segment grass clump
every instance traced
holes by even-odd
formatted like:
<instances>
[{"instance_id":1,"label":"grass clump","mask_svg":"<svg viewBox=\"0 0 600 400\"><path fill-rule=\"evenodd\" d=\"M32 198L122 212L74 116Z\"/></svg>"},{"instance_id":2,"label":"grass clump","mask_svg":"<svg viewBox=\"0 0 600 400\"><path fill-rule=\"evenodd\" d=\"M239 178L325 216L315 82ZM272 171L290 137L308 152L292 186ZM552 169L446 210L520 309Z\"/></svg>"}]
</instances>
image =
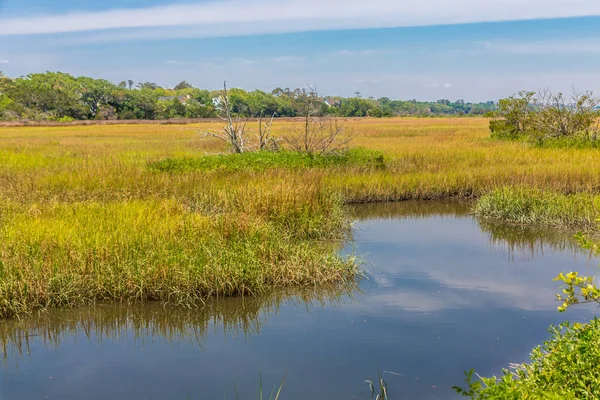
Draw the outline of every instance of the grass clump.
<instances>
[{"instance_id":1,"label":"grass clump","mask_svg":"<svg viewBox=\"0 0 600 400\"><path fill-rule=\"evenodd\" d=\"M273 169L296 169L319 168L348 167L371 167L377 169L385 168L384 157L381 152L359 148L331 153L321 154L287 151L269 152L265 151L236 154L212 155L190 158L192 157L169 158L162 160L150 162L148 166L151 170L169 173L195 171L225 171L232 172L245 170L262 171Z\"/></svg>"},{"instance_id":2,"label":"grass clump","mask_svg":"<svg viewBox=\"0 0 600 400\"><path fill-rule=\"evenodd\" d=\"M254 295L279 287L308 286L346 282L353 279L358 271L354 260L336 257L336 241L344 238L349 226L337 198L306 193L312 202L301 201L295 204L290 197L277 199L280 209L291 210L285 217L277 213L273 204L260 211L225 209L219 214L202 213L184 202L173 199L113 202L54 203L24 206L3 207L0 241L0 318L19 317L39 309L85 305L100 301L141 301L156 300L173 304L190 305L202 303L206 298L217 296Z\"/></svg>"},{"instance_id":3,"label":"grass clump","mask_svg":"<svg viewBox=\"0 0 600 400\"><path fill-rule=\"evenodd\" d=\"M518 224L532 224L571 229L579 229L587 231L597 231L598 227L596 221L599 216L600 196L588 193L568 194L563 194L533 189L517 188L501 188L481 197L477 202L474 208L474 214Z\"/></svg>"},{"instance_id":4,"label":"grass clump","mask_svg":"<svg viewBox=\"0 0 600 400\"><path fill-rule=\"evenodd\" d=\"M550 327L551 338L542 345L534 349L531 354L529 363L514 366L510 369L505 369L502 378L493 377L477 380L473 379L473 371L467 373L467 389L455 388L458 393L475 400L486 399L519 400L523 399L542 400L554 399L555 400L600 399L600 329L600 319L593 319L590 323L583 324L566 322L557 327Z\"/></svg>"}]
</instances>

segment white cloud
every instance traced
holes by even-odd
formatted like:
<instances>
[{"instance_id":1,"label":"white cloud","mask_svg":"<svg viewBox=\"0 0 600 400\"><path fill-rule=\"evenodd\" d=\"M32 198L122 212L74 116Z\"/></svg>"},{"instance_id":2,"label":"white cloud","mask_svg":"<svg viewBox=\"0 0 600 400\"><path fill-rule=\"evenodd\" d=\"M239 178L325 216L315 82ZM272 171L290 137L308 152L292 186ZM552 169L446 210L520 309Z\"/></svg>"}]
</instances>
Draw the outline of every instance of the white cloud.
<instances>
[{"instance_id":1,"label":"white cloud","mask_svg":"<svg viewBox=\"0 0 600 400\"><path fill-rule=\"evenodd\" d=\"M517 54L583 54L600 53L600 38L586 38L577 40L545 41L521 42L517 43L501 42L498 43L488 42L483 43L483 47L488 51L501 52L505 52Z\"/></svg>"},{"instance_id":2,"label":"white cloud","mask_svg":"<svg viewBox=\"0 0 600 400\"><path fill-rule=\"evenodd\" d=\"M10 64L8 63L11 61L7 60L0 59L0 64Z\"/></svg>"},{"instance_id":3,"label":"white cloud","mask_svg":"<svg viewBox=\"0 0 600 400\"><path fill-rule=\"evenodd\" d=\"M434 83L432 84L427 85L428 88L438 88L442 87L447 89L452 88L452 84L449 83L443 84Z\"/></svg>"},{"instance_id":4,"label":"white cloud","mask_svg":"<svg viewBox=\"0 0 600 400\"><path fill-rule=\"evenodd\" d=\"M166 64L173 65L184 65L185 63L181 61L175 60L170 60L166 62Z\"/></svg>"},{"instance_id":5,"label":"white cloud","mask_svg":"<svg viewBox=\"0 0 600 400\"><path fill-rule=\"evenodd\" d=\"M227 0L134 9L116 9L97 12L83 12L0 19L0 35L17 35L77 32L126 28L186 27L189 31L175 33L181 35L210 36L223 36L336 29L344 29L433 25L585 16L600 15L600 3L596 0L488 0L484 1L462 0L423 0L416 2L409 0L330 0L325 2L320 0ZM152 35L152 31L146 31L142 35Z\"/></svg>"},{"instance_id":6,"label":"white cloud","mask_svg":"<svg viewBox=\"0 0 600 400\"><path fill-rule=\"evenodd\" d=\"M375 85L381 83L379 80L373 79L360 79L356 80L356 83L360 84Z\"/></svg>"},{"instance_id":7,"label":"white cloud","mask_svg":"<svg viewBox=\"0 0 600 400\"><path fill-rule=\"evenodd\" d=\"M397 50L387 49L368 49L352 51L345 49L334 53L334 55L341 56L361 56L378 55L389 54L397 52Z\"/></svg>"},{"instance_id":8,"label":"white cloud","mask_svg":"<svg viewBox=\"0 0 600 400\"><path fill-rule=\"evenodd\" d=\"M302 62L306 60L306 58L302 56L292 55L290 56L280 56L271 58L270 61L281 63L289 63L293 64L294 63L298 63Z\"/></svg>"}]
</instances>

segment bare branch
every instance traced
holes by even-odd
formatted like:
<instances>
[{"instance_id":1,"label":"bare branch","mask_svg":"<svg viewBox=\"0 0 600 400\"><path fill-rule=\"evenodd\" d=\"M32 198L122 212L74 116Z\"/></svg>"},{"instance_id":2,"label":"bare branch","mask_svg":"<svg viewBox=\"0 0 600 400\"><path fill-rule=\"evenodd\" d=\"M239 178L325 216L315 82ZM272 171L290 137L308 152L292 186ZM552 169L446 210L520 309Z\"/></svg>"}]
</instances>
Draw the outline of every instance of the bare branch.
<instances>
[{"instance_id":1,"label":"bare branch","mask_svg":"<svg viewBox=\"0 0 600 400\"><path fill-rule=\"evenodd\" d=\"M239 116L233 117L226 81L224 83L223 90L220 98L221 106L221 119L226 123L222 130L213 132L209 131L200 131L205 136L212 137L230 144L230 150L234 153L242 153L246 150L245 141L248 118L243 118Z\"/></svg>"},{"instance_id":2,"label":"bare branch","mask_svg":"<svg viewBox=\"0 0 600 400\"><path fill-rule=\"evenodd\" d=\"M299 93L295 100L298 109L302 110L303 123L302 126L295 126L285 138L287 145L293 150L313 154L325 154L341 150L354 138L344 126L340 125L337 119L323 114L323 100L317 93L315 88L309 86L308 90L304 90Z\"/></svg>"}]
</instances>

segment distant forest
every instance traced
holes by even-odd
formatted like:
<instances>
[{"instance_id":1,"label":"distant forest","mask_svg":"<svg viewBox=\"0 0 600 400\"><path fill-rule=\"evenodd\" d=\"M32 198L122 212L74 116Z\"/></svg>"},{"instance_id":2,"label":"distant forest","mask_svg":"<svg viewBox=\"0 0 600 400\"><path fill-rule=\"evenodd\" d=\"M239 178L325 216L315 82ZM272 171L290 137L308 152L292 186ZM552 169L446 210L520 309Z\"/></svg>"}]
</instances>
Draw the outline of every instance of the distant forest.
<instances>
[{"instance_id":1,"label":"distant forest","mask_svg":"<svg viewBox=\"0 0 600 400\"><path fill-rule=\"evenodd\" d=\"M54 72L40 73L12 79L0 73L0 121L55 121L64 122L76 120L147 120L181 118L213 118L219 116L219 108L222 92L199 89L184 81L172 88L163 88L152 82L136 83L130 80L115 84L106 80L87 77L75 77L66 73ZM496 109L496 102L470 103L462 100L450 101L444 98L434 102L426 102L414 100L392 100L386 97L377 99L370 97L365 99L358 91L354 97L323 96L321 113L343 117L366 117L468 115L482 115ZM227 94L233 111L238 115L253 117L263 115L282 117L294 117L301 114L297 100L307 89L276 88L271 93L255 90L250 92L232 87Z\"/></svg>"}]
</instances>

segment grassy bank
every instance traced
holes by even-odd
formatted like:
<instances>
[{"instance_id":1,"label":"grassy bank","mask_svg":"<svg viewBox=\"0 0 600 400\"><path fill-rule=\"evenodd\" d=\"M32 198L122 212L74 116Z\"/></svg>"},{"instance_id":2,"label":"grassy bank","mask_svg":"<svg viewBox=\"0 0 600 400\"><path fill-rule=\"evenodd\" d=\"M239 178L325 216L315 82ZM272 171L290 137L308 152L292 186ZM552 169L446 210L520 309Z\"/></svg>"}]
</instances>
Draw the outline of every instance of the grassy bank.
<instances>
[{"instance_id":1,"label":"grassy bank","mask_svg":"<svg viewBox=\"0 0 600 400\"><path fill-rule=\"evenodd\" d=\"M197 125L122 125L55 127L0 127L0 317L19 316L40 308L84 304L99 300L156 300L189 304L210 296L261 292L274 286L314 285L353 278L357 268L351 261L336 258L337 243L345 238L350 227L345 204L355 202L481 196L501 187L524 187L559 193L596 193L600 190L599 160L596 149L539 149L522 143L490 141L485 119L400 119L378 120L363 119L346 122L355 134L354 150L341 158L315 161L287 154L275 160L261 154L234 158L215 155L223 150L219 141L200 137L198 130L219 127L214 122ZM283 136L296 121L276 121L272 131Z\"/></svg>"},{"instance_id":2,"label":"grassy bank","mask_svg":"<svg viewBox=\"0 0 600 400\"><path fill-rule=\"evenodd\" d=\"M600 196L590 193L564 194L534 189L516 188L502 188L485 195L478 200L474 208L474 213L481 216L524 225L541 225L560 228L583 230L589 232L594 232L598 230L597 220L600 216Z\"/></svg>"},{"instance_id":3,"label":"grassy bank","mask_svg":"<svg viewBox=\"0 0 600 400\"><path fill-rule=\"evenodd\" d=\"M5 200L2 204L2 263L0 267L0 315L4 317L18 316L39 308L73 306L103 300L159 300L174 304L197 304L207 297L256 294L275 287L298 286L343 282L354 277L356 266L352 261L335 257L336 241L343 240L349 228L338 197L325 194L316 187L304 185L298 190L292 183L264 192L251 186L206 194L201 198L157 198L104 201L54 201L26 204Z\"/></svg>"}]
</instances>

